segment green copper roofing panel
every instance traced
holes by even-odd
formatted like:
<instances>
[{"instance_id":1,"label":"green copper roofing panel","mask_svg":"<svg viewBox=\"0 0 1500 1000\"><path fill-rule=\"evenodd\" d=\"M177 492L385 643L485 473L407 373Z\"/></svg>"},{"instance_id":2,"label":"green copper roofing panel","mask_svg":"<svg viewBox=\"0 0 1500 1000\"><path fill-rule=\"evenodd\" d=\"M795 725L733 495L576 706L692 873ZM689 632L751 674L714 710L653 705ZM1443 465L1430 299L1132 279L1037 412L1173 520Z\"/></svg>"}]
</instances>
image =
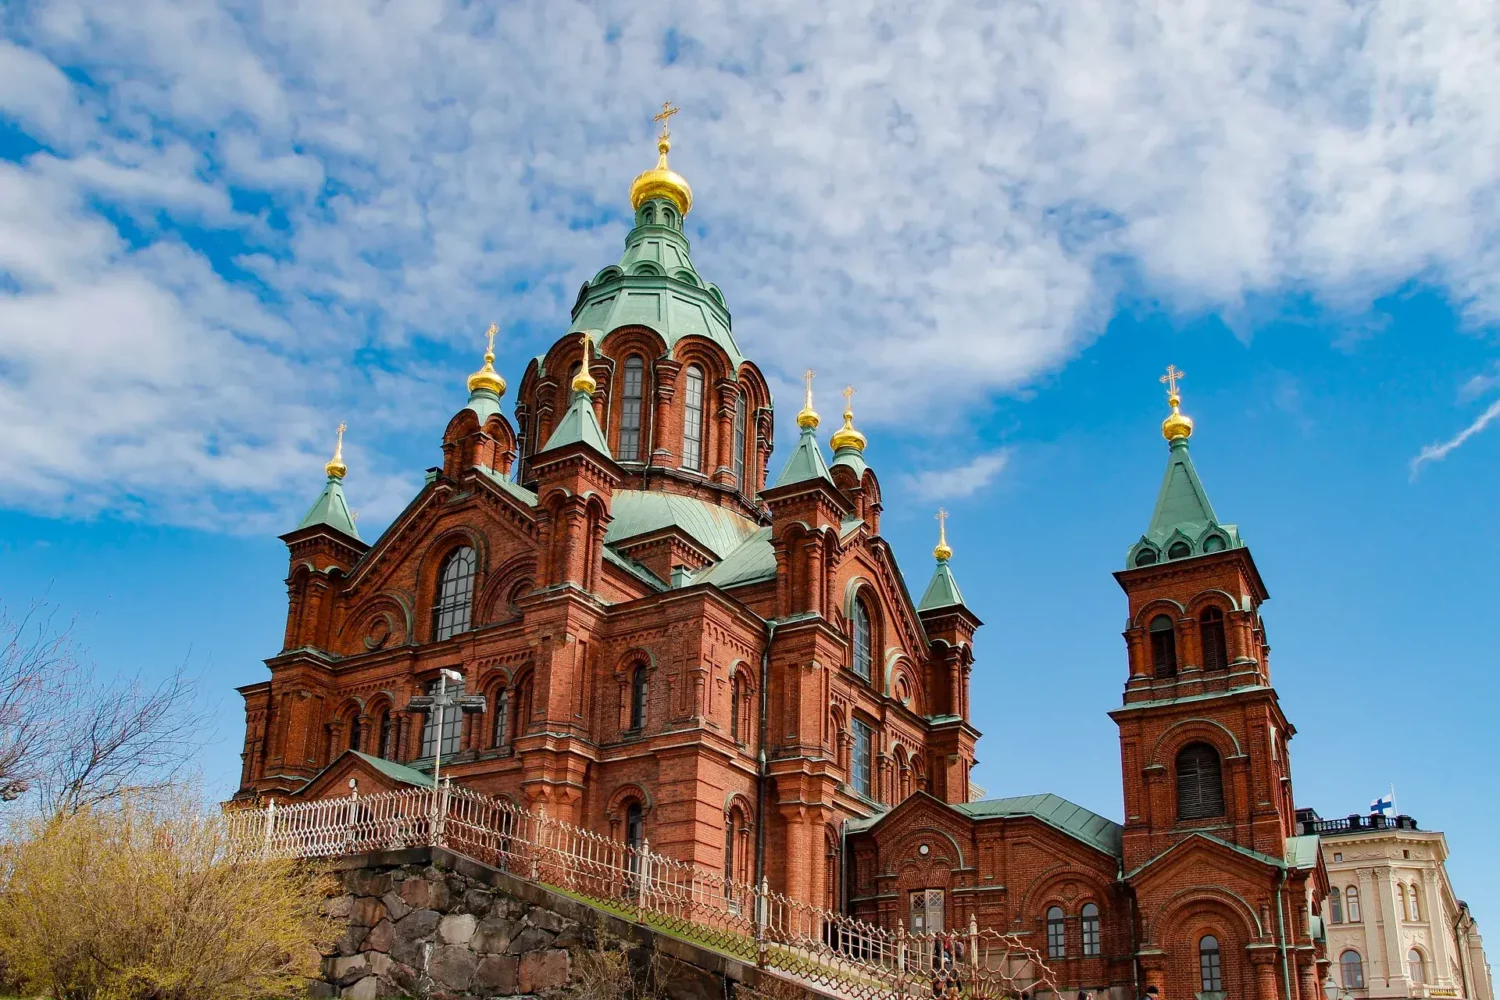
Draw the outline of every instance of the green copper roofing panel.
<instances>
[{"instance_id":1,"label":"green copper roofing panel","mask_svg":"<svg viewBox=\"0 0 1500 1000\"><path fill-rule=\"evenodd\" d=\"M777 487L796 483L812 481L820 478L832 482L830 473L813 430L804 428L797 443L774 484Z\"/></svg>"},{"instance_id":2,"label":"green copper roofing panel","mask_svg":"<svg viewBox=\"0 0 1500 1000\"><path fill-rule=\"evenodd\" d=\"M1164 858L1180 850L1195 838L1200 838L1271 867L1282 869L1287 867L1287 861L1233 843L1211 834L1198 831L1168 847L1160 853L1126 874L1127 879L1132 878Z\"/></svg>"},{"instance_id":3,"label":"green copper roofing panel","mask_svg":"<svg viewBox=\"0 0 1500 1000\"><path fill-rule=\"evenodd\" d=\"M1070 836L1117 858L1122 856L1121 825L1051 793L1039 794L956 804L952 807L978 820L1001 817L1032 816Z\"/></svg>"},{"instance_id":4,"label":"green copper roofing panel","mask_svg":"<svg viewBox=\"0 0 1500 1000\"><path fill-rule=\"evenodd\" d=\"M867 464L864 459L862 453L856 448L847 446L836 451L832 466L846 466L853 471L857 482L862 478L867 468Z\"/></svg>"},{"instance_id":5,"label":"green copper roofing panel","mask_svg":"<svg viewBox=\"0 0 1500 1000\"><path fill-rule=\"evenodd\" d=\"M521 486L508 477L488 467L480 467L489 479L498 485L505 491L528 506L535 506L537 502L537 494Z\"/></svg>"},{"instance_id":6,"label":"green copper roofing panel","mask_svg":"<svg viewBox=\"0 0 1500 1000\"><path fill-rule=\"evenodd\" d=\"M1137 554L1144 546L1156 550L1158 563L1168 561L1168 552L1176 540L1186 542L1189 548L1179 559L1229 548L1244 547L1236 526L1219 523L1191 459L1187 438L1177 438L1171 443L1168 462L1148 528L1140 541L1132 545L1127 555L1127 568L1135 567Z\"/></svg>"},{"instance_id":7,"label":"green copper roofing panel","mask_svg":"<svg viewBox=\"0 0 1500 1000\"><path fill-rule=\"evenodd\" d=\"M589 445L605 457L613 457L597 420L591 398L587 393L574 392L571 404L541 451L545 452L570 444L581 443Z\"/></svg>"},{"instance_id":8,"label":"green copper roofing panel","mask_svg":"<svg viewBox=\"0 0 1500 1000\"><path fill-rule=\"evenodd\" d=\"M476 413L481 427L490 416L502 412L500 396L494 392L486 389L471 390L467 407Z\"/></svg>"},{"instance_id":9,"label":"green copper roofing panel","mask_svg":"<svg viewBox=\"0 0 1500 1000\"><path fill-rule=\"evenodd\" d=\"M757 524L726 508L712 505L698 499L654 491L621 490L614 494L611 504L612 519L605 537L606 544L616 544L625 540L672 527L681 529L721 559L736 549L756 531Z\"/></svg>"},{"instance_id":10,"label":"green copper roofing panel","mask_svg":"<svg viewBox=\"0 0 1500 1000\"><path fill-rule=\"evenodd\" d=\"M661 591L669 589L668 585L659 579L655 574L642 564L619 553L607 546L603 550L603 559L621 568L656 590Z\"/></svg>"},{"instance_id":11,"label":"green copper roofing panel","mask_svg":"<svg viewBox=\"0 0 1500 1000\"><path fill-rule=\"evenodd\" d=\"M776 578L776 564L770 527L760 527L745 542L718 563L694 576L694 583L710 583L723 589Z\"/></svg>"},{"instance_id":12,"label":"green copper roofing panel","mask_svg":"<svg viewBox=\"0 0 1500 1000\"><path fill-rule=\"evenodd\" d=\"M851 516L841 522L839 530L839 536L841 540L846 538L861 527L865 526L866 522L860 517Z\"/></svg>"},{"instance_id":13,"label":"green copper roofing panel","mask_svg":"<svg viewBox=\"0 0 1500 1000\"><path fill-rule=\"evenodd\" d=\"M947 560L937 561L933 575L917 607L918 612L954 606L963 606L964 602Z\"/></svg>"},{"instance_id":14,"label":"green copper roofing panel","mask_svg":"<svg viewBox=\"0 0 1500 1000\"><path fill-rule=\"evenodd\" d=\"M1285 859L1289 867L1299 869L1311 869L1317 866L1320 849L1320 837L1316 835L1301 835L1288 838L1286 842Z\"/></svg>"},{"instance_id":15,"label":"green copper roofing panel","mask_svg":"<svg viewBox=\"0 0 1500 1000\"><path fill-rule=\"evenodd\" d=\"M339 480L330 476L321 494L299 524L298 529L319 525L330 527L355 539L360 539L354 519L343 493Z\"/></svg>"},{"instance_id":16,"label":"green copper roofing panel","mask_svg":"<svg viewBox=\"0 0 1500 1000\"><path fill-rule=\"evenodd\" d=\"M348 752L359 758L383 774L399 782L424 787L434 787L434 782L431 776L421 771L395 762L354 750Z\"/></svg>"}]
</instances>

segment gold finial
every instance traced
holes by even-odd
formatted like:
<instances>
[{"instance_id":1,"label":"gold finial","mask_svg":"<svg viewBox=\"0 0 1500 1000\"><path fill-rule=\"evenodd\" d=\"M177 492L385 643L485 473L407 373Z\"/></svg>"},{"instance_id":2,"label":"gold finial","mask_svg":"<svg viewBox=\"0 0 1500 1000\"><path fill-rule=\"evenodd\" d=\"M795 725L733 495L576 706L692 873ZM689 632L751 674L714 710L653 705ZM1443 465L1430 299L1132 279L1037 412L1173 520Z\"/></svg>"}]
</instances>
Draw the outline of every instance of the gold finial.
<instances>
[{"instance_id":1,"label":"gold finial","mask_svg":"<svg viewBox=\"0 0 1500 1000\"><path fill-rule=\"evenodd\" d=\"M867 437L853 427L852 397L856 390L851 386L846 386L843 394L845 399L844 418L843 426L835 432L831 439L831 446L837 451L846 447L851 447L858 451L862 452L867 445Z\"/></svg>"},{"instance_id":2,"label":"gold finial","mask_svg":"<svg viewBox=\"0 0 1500 1000\"><path fill-rule=\"evenodd\" d=\"M325 471L330 479L341 479L346 475L347 467L342 458L342 441L344 433L347 428L345 423L341 422L336 429L337 441L335 452L333 456L325 466Z\"/></svg>"},{"instance_id":3,"label":"gold finial","mask_svg":"<svg viewBox=\"0 0 1500 1000\"><path fill-rule=\"evenodd\" d=\"M584 331L581 335L583 350L583 358L578 372L572 382L572 389L576 392L583 392L592 395L598 386L590 371L590 357L591 339L588 332Z\"/></svg>"},{"instance_id":4,"label":"gold finial","mask_svg":"<svg viewBox=\"0 0 1500 1000\"><path fill-rule=\"evenodd\" d=\"M1179 381L1185 377L1185 373L1179 370L1173 365L1169 364L1166 372L1158 381L1167 385L1169 392L1168 401L1172 411L1162 424L1162 432L1165 439L1171 442L1179 438L1185 441L1191 436L1193 429L1193 422L1191 418L1181 413L1179 409L1181 400L1177 385Z\"/></svg>"},{"instance_id":5,"label":"gold finial","mask_svg":"<svg viewBox=\"0 0 1500 1000\"><path fill-rule=\"evenodd\" d=\"M803 378L805 382L805 401L803 409L796 415L796 421L799 427L805 430L815 430L819 425L820 417L813 408L812 397L812 384L816 373L810 368L805 371Z\"/></svg>"},{"instance_id":6,"label":"gold finial","mask_svg":"<svg viewBox=\"0 0 1500 1000\"><path fill-rule=\"evenodd\" d=\"M492 323L486 332L487 344L483 367L470 375L467 382L468 388L471 393L477 390L488 390L500 395L504 395L506 383L493 366L495 356L493 348L494 339L498 331L497 325Z\"/></svg>"},{"instance_id":7,"label":"gold finial","mask_svg":"<svg viewBox=\"0 0 1500 1000\"><path fill-rule=\"evenodd\" d=\"M632 207L637 210L647 201L653 199L664 199L672 202L684 217L692 208L692 191L687 181L668 166L667 155L671 148L669 122L670 118L681 110L668 102L664 102L661 112L653 116L653 120L662 123L657 144L659 156L656 166L638 175L632 184L630 194Z\"/></svg>"},{"instance_id":8,"label":"gold finial","mask_svg":"<svg viewBox=\"0 0 1500 1000\"><path fill-rule=\"evenodd\" d=\"M946 540L945 523L949 513L943 508L939 508L936 515L940 528L940 538L933 552L935 559L940 562L946 562L951 558L953 551Z\"/></svg>"}]
</instances>

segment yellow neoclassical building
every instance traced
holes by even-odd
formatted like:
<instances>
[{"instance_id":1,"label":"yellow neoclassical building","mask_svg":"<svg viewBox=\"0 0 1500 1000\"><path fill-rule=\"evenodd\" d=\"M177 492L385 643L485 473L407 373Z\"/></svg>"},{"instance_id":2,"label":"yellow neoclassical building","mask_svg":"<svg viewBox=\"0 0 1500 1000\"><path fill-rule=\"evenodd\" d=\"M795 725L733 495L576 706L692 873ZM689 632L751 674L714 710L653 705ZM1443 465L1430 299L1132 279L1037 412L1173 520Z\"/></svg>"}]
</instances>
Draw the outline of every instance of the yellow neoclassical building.
<instances>
[{"instance_id":1,"label":"yellow neoclassical building","mask_svg":"<svg viewBox=\"0 0 1500 1000\"><path fill-rule=\"evenodd\" d=\"M1321 819L1313 810L1300 810L1302 832L1319 834L1331 888L1324 910L1328 956L1333 964L1326 982L1329 1000L1384 1000L1388 998L1462 998L1466 1000L1493 1000L1492 979L1477 925L1466 904L1455 895L1445 867L1448 851L1443 833L1422 829L1410 816L1353 815L1340 819Z\"/></svg>"}]
</instances>

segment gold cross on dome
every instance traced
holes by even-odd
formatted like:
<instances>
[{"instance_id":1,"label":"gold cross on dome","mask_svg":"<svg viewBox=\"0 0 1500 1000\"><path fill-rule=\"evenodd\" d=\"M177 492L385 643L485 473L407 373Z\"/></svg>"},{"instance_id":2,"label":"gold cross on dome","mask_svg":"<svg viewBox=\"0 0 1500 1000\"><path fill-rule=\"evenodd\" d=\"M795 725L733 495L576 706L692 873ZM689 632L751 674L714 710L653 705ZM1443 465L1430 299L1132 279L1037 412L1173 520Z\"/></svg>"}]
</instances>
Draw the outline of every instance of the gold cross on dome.
<instances>
[{"instance_id":1,"label":"gold cross on dome","mask_svg":"<svg viewBox=\"0 0 1500 1000\"><path fill-rule=\"evenodd\" d=\"M1160 378L1159 382L1167 385L1169 390L1169 395L1174 396L1178 395L1177 382L1185 377L1185 373L1175 368L1175 365L1169 364L1165 375Z\"/></svg>"},{"instance_id":2,"label":"gold cross on dome","mask_svg":"<svg viewBox=\"0 0 1500 1000\"><path fill-rule=\"evenodd\" d=\"M809 368L805 370L803 378L805 383L805 397L808 406L811 406L812 394L812 384L816 373L813 369Z\"/></svg>"},{"instance_id":3,"label":"gold cross on dome","mask_svg":"<svg viewBox=\"0 0 1500 1000\"><path fill-rule=\"evenodd\" d=\"M671 117L680 112L680 108L674 106L668 101L663 103L661 112L653 116L653 120L661 122L661 129L660 138L667 138L670 136L669 125L669 121Z\"/></svg>"},{"instance_id":4,"label":"gold cross on dome","mask_svg":"<svg viewBox=\"0 0 1500 1000\"><path fill-rule=\"evenodd\" d=\"M842 394L844 396L847 410L852 408L852 397L855 393L856 390L850 385L845 387Z\"/></svg>"},{"instance_id":5,"label":"gold cross on dome","mask_svg":"<svg viewBox=\"0 0 1500 1000\"><path fill-rule=\"evenodd\" d=\"M341 451L342 442L342 438L347 428L347 424L341 421L336 429L337 437L336 451Z\"/></svg>"},{"instance_id":6,"label":"gold cross on dome","mask_svg":"<svg viewBox=\"0 0 1500 1000\"><path fill-rule=\"evenodd\" d=\"M940 527L940 536L945 536L945 524L948 513L945 509L940 507L934 517L939 521Z\"/></svg>"},{"instance_id":7,"label":"gold cross on dome","mask_svg":"<svg viewBox=\"0 0 1500 1000\"><path fill-rule=\"evenodd\" d=\"M493 354L494 339L498 332L498 328L497 324L492 323L486 332L487 342L487 352Z\"/></svg>"}]
</instances>

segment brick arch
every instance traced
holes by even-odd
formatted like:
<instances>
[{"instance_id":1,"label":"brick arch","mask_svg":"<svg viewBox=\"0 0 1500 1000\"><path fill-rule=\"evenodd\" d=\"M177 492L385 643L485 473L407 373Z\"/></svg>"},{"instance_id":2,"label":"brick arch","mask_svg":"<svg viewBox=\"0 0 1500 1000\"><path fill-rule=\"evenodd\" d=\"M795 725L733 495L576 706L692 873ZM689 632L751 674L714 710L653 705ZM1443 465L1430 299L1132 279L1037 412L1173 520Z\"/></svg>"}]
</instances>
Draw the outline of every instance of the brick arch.
<instances>
[{"instance_id":1,"label":"brick arch","mask_svg":"<svg viewBox=\"0 0 1500 1000\"><path fill-rule=\"evenodd\" d=\"M1220 886L1205 886L1200 885L1181 889L1163 902L1151 917L1153 938L1157 929L1163 927L1172 928L1173 939L1184 940L1188 932L1185 928L1202 914L1215 914L1220 917L1220 926L1233 933L1231 940L1237 940L1241 945L1268 936L1268 931L1261 924L1254 907L1242 897Z\"/></svg>"},{"instance_id":2,"label":"brick arch","mask_svg":"<svg viewBox=\"0 0 1500 1000\"><path fill-rule=\"evenodd\" d=\"M509 620L510 616L506 606L511 592L516 585L528 579L534 582L537 571L536 558L532 552L524 552L513 557L487 575L487 581L476 597L476 625Z\"/></svg>"},{"instance_id":3,"label":"brick arch","mask_svg":"<svg viewBox=\"0 0 1500 1000\"><path fill-rule=\"evenodd\" d=\"M431 622L423 623L424 611L430 611L436 591L438 573L449 554L461 546L468 545L475 552L475 577L471 599L471 627L474 622L473 612L474 604L486 581L487 547L484 536L468 525L454 525L434 535L423 548L417 558L417 581L414 617L416 621L415 634L429 641L431 637Z\"/></svg>"},{"instance_id":4,"label":"brick arch","mask_svg":"<svg viewBox=\"0 0 1500 1000\"><path fill-rule=\"evenodd\" d=\"M879 588L875 581L861 575L854 575L846 584L843 605L844 621L841 626L850 643L852 670L853 640L852 627L853 613L856 601L862 600L868 614L870 627L871 675L868 682L871 688L882 694L888 693L890 652L884 643L890 629ZM882 661L882 651L886 655Z\"/></svg>"},{"instance_id":5,"label":"brick arch","mask_svg":"<svg viewBox=\"0 0 1500 1000\"><path fill-rule=\"evenodd\" d=\"M1044 928L1046 910L1054 905L1061 907L1066 915L1077 916L1084 902L1093 901L1104 910L1103 901L1108 899L1108 885L1092 870L1064 861L1045 869L1027 888L1018 900L1013 914L1024 922L1034 919ZM1060 888L1069 881L1079 883L1084 890L1071 901L1061 896Z\"/></svg>"},{"instance_id":6,"label":"brick arch","mask_svg":"<svg viewBox=\"0 0 1500 1000\"><path fill-rule=\"evenodd\" d=\"M616 388L622 385L626 361L634 354L642 359L640 448L633 461L648 463L656 445L655 408L656 382L655 360L667 355L667 345L660 335L649 327L638 325L616 327L605 335L598 346L599 354L613 362L615 373L607 385L604 403L606 414L606 436L613 453L619 452L619 432L623 416L624 395Z\"/></svg>"},{"instance_id":7,"label":"brick arch","mask_svg":"<svg viewBox=\"0 0 1500 1000\"><path fill-rule=\"evenodd\" d=\"M1168 614L1175 622L1187 614L1187 607L1181 603L1167 597L1159 597L1149 602L1139 610L1133 622L1134 627L1147 628L1151 620L1159 614Z\"/></svg>"},{"instance_id":8,"label":"brick arch","mask_svg":"<svg viewBox=\"0 0 1500 1000\"><path fill-rule=\"evenodd\" d=\"M400 646L409 642L414 633L414 611L408 595L386 591L376 594L359 604L345 620L339 631L340 648L346 653L357 654L373 649ZM370 631L381 616L388 619L389 633L385 641L372 644Z\"/></svg>"},{"instance_id":9,"label":"brick arch","mask_svg":"<svg viewBox=\"0 0 1500 1000\"><path fill-rule=\"evenodd\" d=\"M703 368L705 377L706 389L722 379L735 380L737 373L732 367L727 352L716 342L698 335L682 337L673 347L671 353L673 359L681 363L685 370L687 366L695 364Z\"/></svg>"},{"instance_id":10,"label":"brick arch","mask_svg":"<svg viewBox=\"0 0 1500 1000\"><path fill-rule=\"evenodd\" d=\"M1193 742L1205 742L1212 746L1219 754L1221 760L1243 755L1237 737L1226 727L1217 721L1199 717L1178 721L1162 732L1153 746L1148 762L1148 766L1153 764L1170 767L1175 761L1177 753L1185 746Z\"/></svg>"},{"instance_id":11,"label":"brick arch","mask_svg":"<svg viewBox=\"0 0 1500 1000\"><path fill-rule=\"evenodd\" d=\"M616 824L623 824L625 808L632 799L641 803L643 819L651 814L654 804L644 786L633 782L628 782L617 787L611 794L606 803L605 813L612 827Z\"/></svg>"},{"instance_id":12,"label":"brick arch","mask_svg":"<svg viewBox=\"0 0 1500 1000\"><path fill-rule=\"evenodd\" d=\"M924 827L911 830L893 842L892 857L888 858L884 866L887 871L897 870L896 865L906 866L911 863L929 864L934 863L922 858L916 849L922 840L944 840L954 853L955 868L965 868L965 857L962 847L954 836L946 831L935 827Z\"/></svg>"},{"instance_id":13,"label":"brick arch","mask_svg":"<svg viewBox=\"0 0 1500 1000\"><path fill-rule=\"evenodd\" d=\"M1197 594L1189 600L1183 612L1196 618L1206 608L1210 606L1216 606L1227 613L1240 610L1239 600L1222 589L1210 588Z\"/></svg>"}]
</instances>

